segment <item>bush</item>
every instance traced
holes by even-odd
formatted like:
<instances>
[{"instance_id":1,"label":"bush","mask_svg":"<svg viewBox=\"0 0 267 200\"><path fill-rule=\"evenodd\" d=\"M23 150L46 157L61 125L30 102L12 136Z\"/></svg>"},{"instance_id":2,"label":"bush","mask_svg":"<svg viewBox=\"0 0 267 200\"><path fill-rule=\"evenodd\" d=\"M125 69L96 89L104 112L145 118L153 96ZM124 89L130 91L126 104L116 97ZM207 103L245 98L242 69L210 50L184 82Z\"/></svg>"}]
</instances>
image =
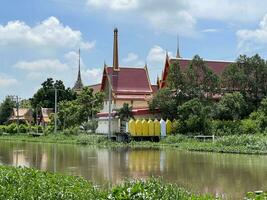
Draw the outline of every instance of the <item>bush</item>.
<instances>
[{"instance_id":1,"label":"bush","mask_svg":"<svg viewBox=\"0 0 267 200\"><path fill-rule=\"evenodd\" d=\"M210 107L209 106L205 106L199 99L195 98L186 102L180 106L178 108L178 117L181 123L180 129L180 133L185 134L200 134L198 133L204 134L208 134L210 129L210 125L209 121L211 116L209 115L210 111Z\"/></svg>"},{"instance_id":2,"label":"bush","mask_svg":"<svg viewBox=\"0 0 267 200\"><path fill-rule=\"evenodd\" d=\"M0 135L1 135L6 132L7 127L4 125L0 125Z\"/></svg>"},{"instance_id":3,"label":"bush","mask_svg":"<svg viewBox=\"0 0 267 200\"><path fill-rule=\"evenodd\" d=\"M21 124L20 126L19 124L19 133L25 133L29 132L29 126L25 124Z\"/></svg>"},{"instance_id":4,"label":"bush","mask_svg":"<svg viewBox=\"0 0 267 200\"><path fill-rule=\"evenodd\" d=\"M238 120L242 118L245 115L247 106L245 101L244 98L241 93L237 92L233 93L225 94L218 104L217 105L215 112L216 119L227 120Z\"/></svg>"},{"instance_id":5,"label":"bush","mask_svg":"<svg viewBox=\"0 0 267 200\"><path fill-rule=\"evenodd\" d=\"M85 122L81 125L81 129L88 133L91 132L91 133L95 133L95 132L98 127L98 121L96 119L92 119L87 122Z\"/></svg>"},{"instance_id":6,"label":"bush","mask_svg":"<svg viewBox=\"0 0 267 200\"><path fill-rule=\"evenodd\" d=\"M243 134L255 134L259 132L259 128L256 122L257 121L255 121L251 119L245 119L241 121L241 124L240 129Z\"/></svg>"},{"instance_id":7,"label":"bush","mask_svg":"<svg viewBox=\"0 0 267 200\"><path fill-rule=\"evenodd\" d=\"M8 125L6 131L8 133L12 135L12 134L16 134L17 132L17 124L13 123L12 123Z\"/></svg>"},{"instance_id":8,"label":"bush","mask_svg":"<svg viewBox=\"0 0 267 200\"><path fill-rule=\"evenodd\" d=\"M214 120L212 121L211 122L211 134L213 134L217 136L233 135L237 135L242 134L242 131L240 129L240 121L232 121L218 120Z\"/></svg>"},{"instance_id":9,"label":"bush","mask_svg":"<svg viewBox=\"0 0 267 200\"><path fill-rule=\"evenodd\" d=\"M39 125L34 125L36 126L31 126L31 131L36 132L38 131L38 133L42 133L43 131L43 127Z\"/></svg>"},{"instance_id":10,"label":"bush","mask_svg":"<svg viewBox=\"0 0 267 200\"><path fill-rule=\"evenodd\" d=\"M78 135L82 132L79 130L79 127L73 127L63 130L63 133L65 136Z\"/></svg>"}]
</instances>

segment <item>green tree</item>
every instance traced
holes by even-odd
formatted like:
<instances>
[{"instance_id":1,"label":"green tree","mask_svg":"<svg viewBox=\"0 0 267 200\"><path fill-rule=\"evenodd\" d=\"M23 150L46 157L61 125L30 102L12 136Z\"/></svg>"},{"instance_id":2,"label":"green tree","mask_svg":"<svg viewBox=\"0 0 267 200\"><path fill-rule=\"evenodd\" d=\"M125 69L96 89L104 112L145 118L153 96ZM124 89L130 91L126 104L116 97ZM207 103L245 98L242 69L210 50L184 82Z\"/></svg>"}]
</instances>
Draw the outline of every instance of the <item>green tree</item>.
<instances>
[{"instance_id":1,"label":"green tree","mask_svg":"<svg viewBox=\"0 0 267 200\"><path fill-rule=\"evenodd\" d=\"M48 78L46 81L41 84L42 87L36 92L30 100L31 102L31 104L34 109L38 108L39 111L41 107L50 108L54 108L55 104L55 88L58 89L57 99L59 103L60 102L65 100L70 101L76 99L76 94L69 88L65 88L64 83L60 80L56 80L55 82L52 78Z\"/></svg>"},{"instance_id":2,"label":"green tree","mask_svg":"<svg viewBox=\"0 0 267 200\"><path fill-rule=\"evenodd\" d=\"M66 128L74 126L80 125L84 122L89 121L90 118L94 118L97 113L102 109L103 103L103 95L102 93L98 93L94 94L92 89L88 87L84 87L81 92L78 96L76 100L70 101L64 101L60 103L59 104L59 111L58 113L59 119L63 128Z\"/></svg>"},{"instance_id":3,"label":"green tree","mask_svg":"<svg viewBox=\"0 0 267 200\"><path fill-rule=\"evenodd\" d=\"M166 119L166 118L171 119L175 119L177 114L177 104L173 91L168 88L165 88L158 91L158 92L152 100L152 101L149 102L149 106L150 110L155 111L153 110L159 109L161 112L163 118Z\"/></svg>"},{"instance_id":4,"label":"green tree","mask_svg":"<svg viewBox=\"0 0 267 200\"><path fill-rule=\"evenodd\" d=\"M15 102L11 100L12 99L8 97L1 103L0 108L0 124L4 124L9 118L11 115L13 111L13 109L15 106Z\"/></svg>"},{"instance_id":5,"label":"green tree","mask_svg":"<svg viewBox=\"0 0 267 200\"><path fill-rule=\"evenodd\" d=\"M229 93L225 94L217 105L216 110L216 114L215 115L217 119L226 120L236 120L241 119L245 115L247 107L246 104L245 100L242 94L238 92L233 92L235 93Z\"/></svg>"},{"instance_id":6,"label":"green tree","mask_svg":"<svg viewBox=\"0 0 267 200\"><path fill-rule=\"evenodd\" d=\"M187 88L187 95L188 95L190 99L195 98L195 97L203 99L205 97L209 97L213 94L218 92L219 91L220 83L219 77L211 71L206 64L203 59L196 55L192 60L189 65L186 72Z\"/></svg>"},{"instance_id":7,"label":"green tree","mask_svg":"<svg viewBox=\"0 0 267 200\"><path fill-rule=\"evenodd\" d=\"M210 111L211 110L209 106L207 106L203 103L197 97L193 99L186 102L180 106L178 106L177 114L180 122L181 123L179 132L186 134L189 133L193 134L197 134L201 133L204 134L208 133L209 129L209 122L211 118Z\"/></svg>"},{"instance_id":8,"label":"green tree","mask_svg":"<svg viewBox=\"0 0 267 200\"><path fill-rule=\"evenodd\" d=\"M247 57L246 55L242 55L237 59L236 63L233 64L223 72L223 79L224 87L229 89L229 91L236 91L236 90L240 91L248 102L252 102L257 108L259 106L260 102L267 94L267 65L265 61L257 54L251 57Z\"/></svg>"},{"instance_id":9,"label":"green tree","mask_svg":"<svg viewBox=\"0 0 267 200\"><path fill-rule=\"evenodd\" d=\"M20 108L32 108L31 105L31 101L28 99L24 99L20 101L20 106L19 104Z\"/></svg>"},{"instance_id":10,"label":"green tree","mask_svg":"<svg viewBox=\"0 0 267 200\"><path fill-rule=\"evenodd\" d=\"M128 106L130 105L128 103L124 103L122 107L121 108L117 110L117 114L116 114L120 119L122 121L126 121L133 117L132 108L132 106Z\"/></svg>"},{"instance_id":11,"label":"green tree","mask_svg":"<svg viewBox=\"0 0 267 200\"><path fill-rule=\"evenodd\" d=\"M179 105L184 102L187 98L187 89L186 74L181 70L180 65L178 61L174 61L170 66L170 67L167 79L167 87L172 91L177 104L178 105Z\"/></svg>"}]
</instances>

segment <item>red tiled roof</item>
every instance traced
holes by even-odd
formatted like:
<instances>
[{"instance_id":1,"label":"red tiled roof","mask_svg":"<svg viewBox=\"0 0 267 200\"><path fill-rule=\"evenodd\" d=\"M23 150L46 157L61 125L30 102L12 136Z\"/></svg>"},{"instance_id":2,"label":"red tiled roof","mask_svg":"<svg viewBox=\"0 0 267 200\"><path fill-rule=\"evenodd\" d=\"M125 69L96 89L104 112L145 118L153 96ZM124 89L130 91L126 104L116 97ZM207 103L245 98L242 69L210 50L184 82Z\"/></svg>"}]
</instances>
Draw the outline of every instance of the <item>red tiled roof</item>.
<instances>
[{"instance_id":1,"label":"red tiled roof","mask_svg":"<svg viewBox=\"0 0 267 200\"><path fill-rule=\"evenodd\" d=\"M93 89L94 91L94 93L100 92L101 90L101 83L93 85L89 85L88 87Z\"/></svg>"},{"instance_id":2,"label":"red tiled roof","mask_svg":"<svg viewBox=\"0 0 267 200\"><path fill-rule=\"evenodd\" d=\"M232 63L233 62L227 61L219 61L213 60L215 61L208 60L204 60L204 61L206 64L215 74L220 75L222 74L224 70L228 65ZM185 70L187 68L191 61L191 59L187 59L179 58L178 61L179 59L180 66L182 70ZM170 59L170 61L171 63L176 60L178 59Z\"/></svg>"},{"instance_id":3,"label":"red tiled roof","mask_svg":"<svg viewBox=\"0 0 267 200\"><path fill-rule=\"evenodd\" d=\"M154 95L155 94L157 93L159 89L158 90L158 85L151 85L151 87Z\"/></svg>"},{"instance_id":4,"label":"red tiled roof","mask_svg":"<svg viewBox=\"0 0 267 200\"><path fill-rule=\"evenodd\" d=\"M112 86L113 92L123 94L133 94L131 93L140 94L151 94L152 92L151 86L150 83L147 72L148 71L144 68L138 68L120 67L120 71L113 71L113 67L106 67L106 72L104 70L101 89L103 90L105 86L106 77L106 73L113 76L111 76L112 80Z\"/></svg>"},{"instance_id":5,"label":"red tiled roof","mask_svg":"<svg viewBox=\"0 0 267 200\"><path fill-rule=\"evenodd\" d=\"M183 70L185 70L189 65L192 60L192 59L177 58L173 58L169 59L167 55L164 69L160 86L160 88L164 87L166 83L165 82L167 78L168 70L169 72L169 67L171 63L178 60L181 68ZM209 60L204 60L204 61L209 68L216 74L219 76L221 75L227 66L230 66L228 65L234 62L229 61L225 61L213 60L215 61Z\"/></svg>"}]
</instances>

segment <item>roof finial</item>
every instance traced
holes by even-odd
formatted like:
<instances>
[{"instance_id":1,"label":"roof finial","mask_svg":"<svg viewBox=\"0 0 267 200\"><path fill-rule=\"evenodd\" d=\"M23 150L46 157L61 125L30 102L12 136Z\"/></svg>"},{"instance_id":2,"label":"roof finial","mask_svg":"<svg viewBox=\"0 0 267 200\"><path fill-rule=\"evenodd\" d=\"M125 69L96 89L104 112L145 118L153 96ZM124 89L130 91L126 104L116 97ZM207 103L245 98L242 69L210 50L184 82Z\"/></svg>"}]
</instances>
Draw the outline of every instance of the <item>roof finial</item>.
<instances>
[{"instance_id":1,"label":"roof finial","mask_svg":"<svg viewBox=\"0 0 267 200\"><path fill-rule=\"evenodd\" d=\"M147 68L147 61L145 61L145 66L143 67Z\"/></svg>"},{"instance_id":2,"label":"roof finial","mask_svg":"<svg viewBox=\"0 0 267 200\"><path fill-rule=\"evenodd\" d=\"M177 47L176 58L181 58L179 48L179 35L177 33Z\"/></svg>"}]
</instances>

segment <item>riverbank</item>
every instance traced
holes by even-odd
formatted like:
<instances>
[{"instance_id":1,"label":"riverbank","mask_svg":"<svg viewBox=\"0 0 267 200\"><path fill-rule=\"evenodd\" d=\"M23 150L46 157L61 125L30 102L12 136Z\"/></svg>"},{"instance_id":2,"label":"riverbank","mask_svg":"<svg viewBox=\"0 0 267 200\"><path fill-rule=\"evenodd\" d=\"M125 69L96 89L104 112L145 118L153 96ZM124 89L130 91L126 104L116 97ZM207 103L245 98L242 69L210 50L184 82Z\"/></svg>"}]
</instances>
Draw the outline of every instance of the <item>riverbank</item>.
<instances>
[{"instance_id":1,"label":"riverbank","mask_svg":"<svg viewBox=\"0 0 267 200\"><path fill-rule=\"evenodd\" d=\"M96 186L80 177L49 173L50 172L44 172L28 168L19 168L0 166L0 183L1 187L0 194L0 199L19 199L23 200L30 199L43 199L50 200L58 199L83 200L108 199L112 200L131 199L144 199L142 200L151 199L173 199L186 200L190 199L195 200L211 200L216 198L211 196L203 195L193 194L173 184L165 183L158 179L151 178L145 181L140 180L130 181L124 181L122 184L114 186L109 189L104 189Z\"/></svg>"},{"instance_id":2,"label":"riverbank","mask_svg":"<svg viewBox=\"0 0 267 200\"><path fill-rule=\"evenodd\" d=\"M57 143L62 144L69 144L90 145L104 147L124 147L157 148L174 148L182 150L193 151L210 152L225 153L248 154L267 154L267 135L239 135L218 137L214 142L210 140L202 141L197 139L191 138L181 135L169 136L159 142L155 142L141 141L140 142L132 141L128 143L123 143L111 141L107 139L107 137L99 135L76 135L66 136L62 134L51 134L46 136L34 137L29 135L21 134L22 135L4 136L0 136L0 140L16 141L33 142Z\"/></svg>"}]
</instances>

